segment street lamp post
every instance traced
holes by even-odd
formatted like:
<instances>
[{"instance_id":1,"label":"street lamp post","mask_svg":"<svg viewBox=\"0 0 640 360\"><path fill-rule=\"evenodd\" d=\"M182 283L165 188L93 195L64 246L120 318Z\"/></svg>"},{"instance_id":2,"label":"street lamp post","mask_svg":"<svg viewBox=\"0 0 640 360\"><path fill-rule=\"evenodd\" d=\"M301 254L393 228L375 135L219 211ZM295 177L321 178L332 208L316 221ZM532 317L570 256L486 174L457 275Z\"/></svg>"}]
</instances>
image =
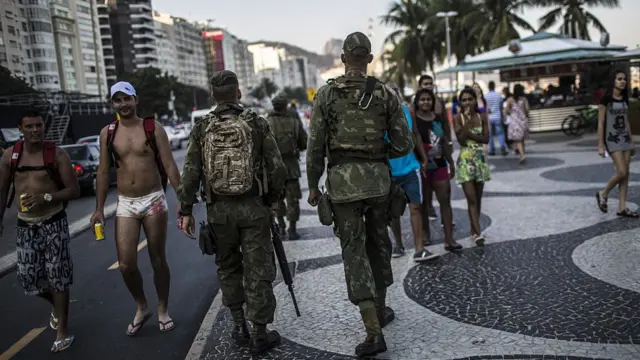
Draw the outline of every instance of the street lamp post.
<instances>
[{"instance_id":1,"label":"street lamp post","mask_svg":"<svg viewBox=\"0 0 640 360\"><path fill-rule=\"evenodd\" d=\"M444 17L445 19L446 42L447 56L447 66L451 68L451 51L450 34L449 17L454 17L458 15L458 12L454 11L449 11L447 12L439 12L435 15L438 17ZM452 73L449 73L449 90L453 89L453 84Z\"/></svg>"}]
</instances>

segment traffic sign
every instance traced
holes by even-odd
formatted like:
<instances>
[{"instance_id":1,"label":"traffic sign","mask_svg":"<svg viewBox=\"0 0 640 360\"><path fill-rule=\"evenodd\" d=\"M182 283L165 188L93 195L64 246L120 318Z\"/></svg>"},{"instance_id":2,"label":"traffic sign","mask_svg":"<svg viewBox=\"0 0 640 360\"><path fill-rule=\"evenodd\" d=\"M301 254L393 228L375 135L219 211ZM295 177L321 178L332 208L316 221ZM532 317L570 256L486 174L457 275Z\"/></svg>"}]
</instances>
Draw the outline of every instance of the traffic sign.
<instances>
[{"instance_id":1,"label":"traffic sign","mask_svg":"<svg viewBox=\"0 0 640 360\"><path fill-rule=\"evenodd\" d=\"M317 90L316 88L308 88L307 91L308 100L311 101L313 101L315 97Z\"/></svg>"}]
</instances>

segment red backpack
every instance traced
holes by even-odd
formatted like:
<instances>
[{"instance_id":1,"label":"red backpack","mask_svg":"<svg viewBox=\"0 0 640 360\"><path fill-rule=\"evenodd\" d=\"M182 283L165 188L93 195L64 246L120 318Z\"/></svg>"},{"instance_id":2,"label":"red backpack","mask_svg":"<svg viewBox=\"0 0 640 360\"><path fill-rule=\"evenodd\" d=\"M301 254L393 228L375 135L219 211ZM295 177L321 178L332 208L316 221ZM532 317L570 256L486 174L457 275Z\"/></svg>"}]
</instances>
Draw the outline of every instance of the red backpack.
<instances>
[{"instance_id":1,"label":"red backpack","mask_svg":"<svg viewBox=\"0 0 640 360\"><path fill-rule=\"evenodd\" d=\"M154 118L145 118L143 121L143 125L147 142L154 152L156 164L161 177L162 185L165 192L167 187L168 179L166 172L161 160L155 139L155 122ZM119 123L118 119L108 126L107 140L107 144L111 160L117 169L118 168L119 157L114 148L113 143Z\"/></svg>"},{"instance_id":2,"label":"red backpack","mask_svg":"<svg viewBox=\"0 0 640 360\"><path fill-rule=\"evenodd\" d=\"M63 189L65 186L58 171L55 156L56 158L56 146L54 142L48 141L44 141L43 148L43 155L44 165L48 174L56 184L58 189ZM15 173L23 151L23 141L19 140L14 144L12 152L10 169L10 183L14 182ZM7 208L10 208L15 194L15 183L7 202ZM68 202L63 202L63 208L67 207Z\"/></svg>"}]
</instances>

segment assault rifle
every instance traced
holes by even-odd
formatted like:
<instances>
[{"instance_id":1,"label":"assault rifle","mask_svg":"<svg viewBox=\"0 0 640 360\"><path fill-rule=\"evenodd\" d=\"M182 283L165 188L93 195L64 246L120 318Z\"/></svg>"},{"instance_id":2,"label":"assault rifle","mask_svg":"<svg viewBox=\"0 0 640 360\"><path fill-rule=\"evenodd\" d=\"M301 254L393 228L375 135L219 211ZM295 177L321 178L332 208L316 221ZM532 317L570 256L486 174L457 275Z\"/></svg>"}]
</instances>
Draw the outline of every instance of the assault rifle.
<instances>
[{"instance_id":1,"label":"assault rifle","mask_svg":"<svg viewBox=\"0 0 640 360\"><path fill-rule=\"evenodd\" d=\"M272 240L277 259L282 273L283 279L289 290L295 310L297 316L300 317L301 315L294 292L294 288L292 275L289 268L289 264L285 253L282 241L280 235L279 227L273 215L271 215L271 226Z\"/></svg>"}]
</instances>

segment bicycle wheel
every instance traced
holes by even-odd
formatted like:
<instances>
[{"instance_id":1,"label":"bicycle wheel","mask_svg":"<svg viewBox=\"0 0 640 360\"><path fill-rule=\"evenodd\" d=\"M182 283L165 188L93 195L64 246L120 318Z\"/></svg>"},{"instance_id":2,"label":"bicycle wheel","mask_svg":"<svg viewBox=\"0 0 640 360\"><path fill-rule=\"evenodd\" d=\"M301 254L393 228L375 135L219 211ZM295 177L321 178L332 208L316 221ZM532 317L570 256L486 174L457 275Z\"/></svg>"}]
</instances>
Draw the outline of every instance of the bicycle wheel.
<instances>
[{"instance_id":1,"label":"bicycle wheel","mask_svg":"<svg viewBox=\"0 0 640 360\"><path fill-rule=\"evenodd\" d=\"M570 115L563 120L561 127L562 132L566 135L569 136L571 136L570 130L570 126L569 126L572 119L576 115Z\"/></svg>"},{"instance_id":2,"label":"bicycle wheel","mask_svg":"<svg viewBox=\"0 0 640 360\"><path fill-rule=\"evenodd\" d=\"M583 135L586 129L585 123L585 119L582 116L574 115L569 124L569 131L571 135L575 137L579 137Z\"/></svg>"}]
</instances>

